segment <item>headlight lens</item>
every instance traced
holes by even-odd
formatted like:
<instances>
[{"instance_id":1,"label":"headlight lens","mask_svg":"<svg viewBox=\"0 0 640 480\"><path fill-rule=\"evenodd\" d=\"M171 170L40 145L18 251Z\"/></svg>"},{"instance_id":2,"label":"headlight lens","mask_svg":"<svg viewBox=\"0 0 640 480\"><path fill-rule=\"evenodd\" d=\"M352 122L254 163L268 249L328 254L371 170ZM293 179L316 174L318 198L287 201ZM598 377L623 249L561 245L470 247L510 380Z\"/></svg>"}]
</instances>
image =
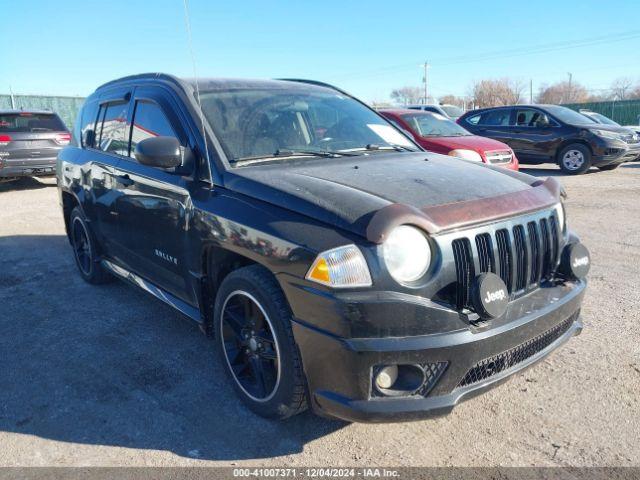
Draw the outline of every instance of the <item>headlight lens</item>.
<instances>
[{"instance_id":1,"label":"headlight lens","mask_svg":"<svg viewBox=\"0 0 640 480\"><path fill-rule=\"evenodd\" d=\"M385 264L389 272L394 279L401 283L406 283L414 281L422 277L426 272L430 266L432 257L430 244L425 235L422 231L414 227L407 225L401 225L393 230L382 246L382 251Z\"/></svg>"},{"instance_id":2,"label":"headlight lens","mask_svg":"<svg viewBox=\"0 0 640 480\"><path fill-rule=\"evenodd\" d=\"M474 151L465 149L454 149L447 154L450 156L459 157L465 159L478 162L483 162L482 158L480 154Z\"/></svg>"},{"instance_id":3,"label":"headlight lens","mask_svg":"<svg viewBox=\"0 0 640 480\"><path fill-rule=\"evenodd\" d=\"M558 223L560 227L560 229L564 232L566 228L566 218L564 206L560 201L555 207Z\"/></svg>"},{"instance_id":4,"label":"headlight lens","mask_svg":"<svg viewBox=\"0 0 640 480\"><path fill-rule=\"evenodd\" d=\"M367 263L361 251L354 245L346 245L320 253L316 258L306 275L306 279L325 285L336 288L365 287L371 286L372 282Z\"/></svg>"},{"instance_id":5,"label":"headlight lens","mask_svg":"<svg viewBox=\"0 0 640 480\"><path fill-rule=\"evenodd\" d=\"M596 135L605 138L610 139L621 140L622 136L618 133L610 131L597 129L595 129L591 131Z\"/></svg>"}]
</instances>

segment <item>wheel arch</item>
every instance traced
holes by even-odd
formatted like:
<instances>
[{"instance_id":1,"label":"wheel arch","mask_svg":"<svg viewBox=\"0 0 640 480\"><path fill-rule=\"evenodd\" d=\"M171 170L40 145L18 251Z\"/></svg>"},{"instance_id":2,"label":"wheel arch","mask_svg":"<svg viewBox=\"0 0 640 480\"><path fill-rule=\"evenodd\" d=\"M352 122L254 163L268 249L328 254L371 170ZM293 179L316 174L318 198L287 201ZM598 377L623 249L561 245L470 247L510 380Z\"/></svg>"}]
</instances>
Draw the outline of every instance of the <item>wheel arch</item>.
<instances>
[{"instance_id":1,"label":"wheel arch","mask_svg":"<svg viewBox=\"0 0 640 480\"><path fill-rule=\"evenodd\" d=\"M240 268L251 265L262 265L264 268L272 273L270 269L254 259L236 252L230 250L222 246L215 244L208 244L203 247L200 258L201 280L200 292L205 333L210 336L213 335L213 311L217 292L224 279L231 273Z\"/></svg>"},{"instance_id":2,"label":"wheel arch","mask_svg":"<svg viewBox=\"0 0 640 480\"><path fill-rule=\"evenodd\" d=\"M559 163L561 159L560 156L563 150L570 145L575 144L581 145L587 148L592 156L594 155L593 149L588 141L581 139L572 138L574 139L567 139L562 142L557 148L555 157L556 163L560 164Z\"/></svg>"},{"instance_id":3,"label":"wheel arch","mask_svg":"<svg viewBox=\"0 0 640 480\"><path fill-rule=\"evenodd\" d=\"M70 191L66 190L62 190L60 195L64 221L65 225L65 230L67 237L70 242L70 221L71 213L75 207L79 207L82 211L82 204L76 195Z\"/></svg>"}]
</instances>

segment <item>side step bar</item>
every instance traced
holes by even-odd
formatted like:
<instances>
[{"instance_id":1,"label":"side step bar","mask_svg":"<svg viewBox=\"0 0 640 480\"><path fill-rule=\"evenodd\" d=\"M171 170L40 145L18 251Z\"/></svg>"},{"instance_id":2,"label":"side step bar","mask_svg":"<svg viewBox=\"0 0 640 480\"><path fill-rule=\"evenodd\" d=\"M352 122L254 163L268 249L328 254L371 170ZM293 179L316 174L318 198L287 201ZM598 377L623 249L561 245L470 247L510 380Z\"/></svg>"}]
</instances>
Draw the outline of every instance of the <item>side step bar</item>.
<instances>
[{"instance_id":1,"label":"side step bar","mask_svg":"<svg viewBox=\"0 0 640 480\"><path fill-rule=\"evenodd\" d=\"M199 309L192 306L187 303L137 275L119 266L108 260L104 259L100 262L103 266L116 276L137 286L185 315L199 324L203 323Z\"/></svg>"}]
</instances>

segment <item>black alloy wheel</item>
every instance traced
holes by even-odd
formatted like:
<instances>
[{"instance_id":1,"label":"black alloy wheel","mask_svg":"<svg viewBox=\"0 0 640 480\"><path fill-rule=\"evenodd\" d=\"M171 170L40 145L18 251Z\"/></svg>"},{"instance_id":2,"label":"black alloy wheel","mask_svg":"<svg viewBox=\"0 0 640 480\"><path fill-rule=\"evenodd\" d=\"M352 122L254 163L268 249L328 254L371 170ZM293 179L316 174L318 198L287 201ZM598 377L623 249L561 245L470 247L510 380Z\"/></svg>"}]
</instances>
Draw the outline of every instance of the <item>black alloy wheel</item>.
<instances>
[{"instance_id":1,"label":"black alloy wheel","mask_svg":"<svg viewBox=\"0 0 640 480\"><path fill-rule=\"evenodd\" d=\"M73 247L77 265L83 275L90 275L93 260L91 251L90 242L87 231L84 224L80 218L76 216L73 220L71 232Z\"/></svg>"},{"instance_id":2,"label":"black alloy wheel","mask_svg":"<svg viewBox=\"0 0 640 480\"><path fill-rule=\"evenodd\" d=\"M79 272L84 280L92 284L99 284L106 283L115 279L105 268L100 262L100 257L98 253L98 245L91 229L90 223L86 220L82 211L79 207L75 207L72 211L69 220L69 239L74 252L74 256Z\"/></svg>"},{"instance_id":3,"label":"black alloy wheel","mask_svg":"<svg viewBox=\"0 0 640 480\"><path fill-rule=\"evenodd\" d=\"M280 380L280 366L278 345L273 328L267 314L255 298L247 292L238 290L231 293L227 298L222 309L222 318L221 341L227 363L237 384L249 398L257 402L266 402L274 396Z\"/></svg>"},{"instance_id":4,"label":"black alloy wheel","mask_svg":"<svg viewBox=\"0 0 640 480\"><path fill-rule=\"evenodd\" d=\"M307 409L308 394L301 356L293 334L292 326L293 314L285 296L275 276L262 265L249 265L228 273L217 289L213 315L215 337L219 356L238 396L252 411L266 418L286 419Z\"/></svg>"}]
</instances>

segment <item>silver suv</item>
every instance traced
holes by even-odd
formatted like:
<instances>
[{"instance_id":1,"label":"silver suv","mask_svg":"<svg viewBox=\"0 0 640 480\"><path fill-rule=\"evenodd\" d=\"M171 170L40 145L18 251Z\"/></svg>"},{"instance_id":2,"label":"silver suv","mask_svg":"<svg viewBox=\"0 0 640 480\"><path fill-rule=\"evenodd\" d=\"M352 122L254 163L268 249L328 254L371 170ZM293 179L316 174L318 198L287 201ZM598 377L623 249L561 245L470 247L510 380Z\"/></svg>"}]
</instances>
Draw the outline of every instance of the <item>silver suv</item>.
<instances>
[{"instance_id":1,"label":"silver suv","mask_svg":"<svg viewBox=\"0 0 640 480\"><path fill-rule=\"evenodd\" d=\"M64 123L56 113L46 111L0 110L0 182L13 180L23 176L31 176L54 175L57 156L60 150L71 142L71 135Z\"/></svg>"}]
</instances>

